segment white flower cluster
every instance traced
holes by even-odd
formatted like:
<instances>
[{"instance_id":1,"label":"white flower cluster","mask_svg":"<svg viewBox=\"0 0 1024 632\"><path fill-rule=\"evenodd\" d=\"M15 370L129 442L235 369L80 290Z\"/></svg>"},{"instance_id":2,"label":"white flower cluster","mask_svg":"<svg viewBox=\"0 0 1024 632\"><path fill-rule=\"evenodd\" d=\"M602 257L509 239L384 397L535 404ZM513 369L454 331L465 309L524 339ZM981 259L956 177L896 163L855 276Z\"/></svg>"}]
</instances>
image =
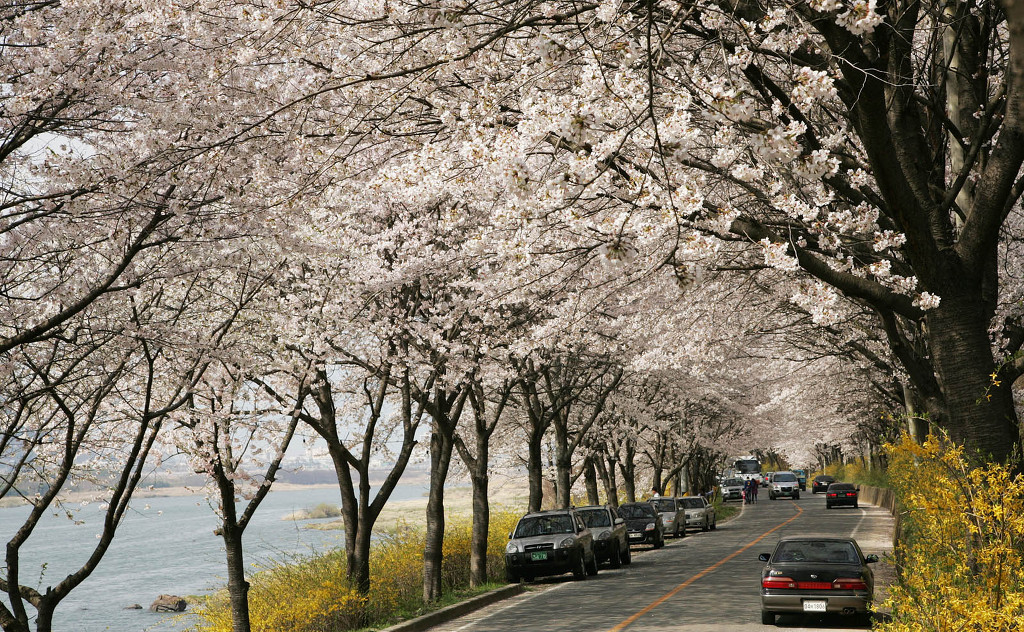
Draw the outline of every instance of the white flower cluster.
<instances>
[{"instance_id":1,"label":"white flower cluster","mask_svg":"<svg viewBox=\"0 0 1024 632\"><path fill-rule=\"evenodd\" d=\"M837 92L833 80L826 71L819 71L806 67L801 67L794 79L795 83L791 94L794 102L812 106L816 101L835 99Z\"/></svg>"},{"instance_id":2,"label":"white flower cluster","mask_svg":"<svg viewBox=\"0 0 1024 632\"><path fill-rule=\"evenodd\" d=\"M819 180L826 177L834 175L838 171L839 165L839 160L833 156L826 149L819 149L812 152L801 160L795 163L793 167L795 176L807 181Z\"/></svg>"},{"instance_id":3,"label":"white flower cluster","mask_svg":"<svg viewBox=\"0 0 1024 632\"><path fill-rule=\"evenodd\" d=\"M810 0L809 4L814 10L822 12L829 12L841 8L842 4L839 0Z\"/></svg>"},{"instance_id":4,"label":"white flower cluster","mask_svg":"<svg viewBox=\"0 0 1024 632\"><path fill-rule=\"evenodd\" d=\"M799 263L796 258L788 255L789 244L784 242L773 243L768 238L764 238L759 242L763 250L765 264L769 266L783 271L792 272L799 269Z\"/></svg>"},{"instance_id":5,"label":"white flower cluster","mask_svg":"<svg viewBox=\"0 0 1024 632\"><path fill-rule=\"evenodd\" d=\"M791 302L805 310L810 314L814 323L820 325L830 325L835 324L840 320L839 297L837 293L832 287L820 282L802 284L801 289L790 297Z\"/></svg>"},{"instance_id":6,"label":"white flower cluster","mask_svg":"<svg viewBox=\"0 0 1024 632\"><path fill-rule=\"evenodd\" d=\"M904 234L889 230L876 232L873 239L873 248L876 252L880 252L889 248L897 248L903 245L906 241L906 237Z\"/></svg>"},{"instance_id":7,"label":"white flower cluster","mask_svg":"<svg viewBox=\"0 0 1024 632\"><path fill-rule=\"evenodd\" d=\"M876 0L855 0L847 10L837 16L837 23L856 35L870 34L880 24L884 21L884 16L876 12Z\"/></svg>"},{"instance_id":8,"label":"white flower cluster","mask_svg":"<svg viewBox=\"0 0 1024 632\"><path fill-rule=\"evenodd\" d=\"M753 137L751 147L757 152L759 156L769 161L781 163L789 163L801 154L801 146L797 138L806 132L806 126L798 121L792 121L786 125L778 125L759 135Z\"/></svg>"},{"instance_id":9,"label":"white flower cluster","mask_svg":"<svg viewBox=\"0 0 1024 632\"><path fill-rule=\"evenodd\" d=\"M603 0L595 12L595 17L599 20L606 23L610 23L614 21L621 5L621 0Z\"/></svg>"},{"instance_id":10,"label":"white flower cluster","mask_svg":"<svg viewBox=\"0 0 1024 632\"><path fill-rule=\"evenodd\" d=\"M939 296L926 292L922 292L914 298L913 305L914 305L926 311L938 307L940 303L941 299Z\"/></svg>"}]
</instances>

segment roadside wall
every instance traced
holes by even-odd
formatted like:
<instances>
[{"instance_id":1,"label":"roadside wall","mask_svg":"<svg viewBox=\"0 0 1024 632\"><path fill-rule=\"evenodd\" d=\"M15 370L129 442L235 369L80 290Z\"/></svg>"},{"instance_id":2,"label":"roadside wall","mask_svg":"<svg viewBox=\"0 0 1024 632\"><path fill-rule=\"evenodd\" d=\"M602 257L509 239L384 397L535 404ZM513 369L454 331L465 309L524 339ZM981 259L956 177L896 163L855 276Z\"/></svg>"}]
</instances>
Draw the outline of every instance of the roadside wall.
<instances>
[{"instance_id":1,"label":"roadside wall","mask_svg":"<svg viewBox=\"0 0 1024 632\"><path fill-rule=\"evenodd\" d=\"M859 490L859 500L887 509L892 516L897 517L896 502L896 497L894 491L888 488L881 488L865 485L860 485Z\"/></svg>"}]
</instances>

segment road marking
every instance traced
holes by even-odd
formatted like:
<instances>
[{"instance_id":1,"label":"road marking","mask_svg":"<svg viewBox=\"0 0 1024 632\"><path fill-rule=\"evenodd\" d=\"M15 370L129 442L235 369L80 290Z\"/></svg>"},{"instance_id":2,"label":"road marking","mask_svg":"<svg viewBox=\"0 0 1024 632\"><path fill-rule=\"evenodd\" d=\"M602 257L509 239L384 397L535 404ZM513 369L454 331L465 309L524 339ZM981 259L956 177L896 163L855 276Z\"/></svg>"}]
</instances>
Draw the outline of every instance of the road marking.
<instances>
[{"instance_id":1,"label":"road marking","mask_svg":"<svg viewBox=\"0 0 1024 632\"><path fill-rule=\"evenodd\" d=\"M769 535L795 520L803 513L803 509L794 502L793 506L798 510L794 516L770 529L743 547L737 550L678 585L670 591L644 608L609 630L609 632L620 632L637 621L641 617L660 605L688 586L755 545Z\"/></svg>"}]
</instances>

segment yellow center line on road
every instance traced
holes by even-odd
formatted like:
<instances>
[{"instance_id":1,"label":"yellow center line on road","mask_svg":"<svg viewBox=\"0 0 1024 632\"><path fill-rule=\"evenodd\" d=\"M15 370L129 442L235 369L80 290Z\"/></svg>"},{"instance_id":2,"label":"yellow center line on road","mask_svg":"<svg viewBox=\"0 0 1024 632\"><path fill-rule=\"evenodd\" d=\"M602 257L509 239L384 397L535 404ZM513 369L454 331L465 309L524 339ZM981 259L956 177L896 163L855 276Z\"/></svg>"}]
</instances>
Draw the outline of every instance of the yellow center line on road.
<instances>
[{"instance_id":1,"label":"yellow center line on road","mask_svg":"<svg viewBox=\"0 0 1024 632\"><path fill-rule=\"evenodd\" d=\"M804 512L800 506L793 503L797 511L794 516L770 529L743 547L737 550L678 585L669 592L609 630L609 632L620 632L637 621L641 617L660 605L691 584L755 545L769 535L798 518Z\"/></svg>"}]
</instances>

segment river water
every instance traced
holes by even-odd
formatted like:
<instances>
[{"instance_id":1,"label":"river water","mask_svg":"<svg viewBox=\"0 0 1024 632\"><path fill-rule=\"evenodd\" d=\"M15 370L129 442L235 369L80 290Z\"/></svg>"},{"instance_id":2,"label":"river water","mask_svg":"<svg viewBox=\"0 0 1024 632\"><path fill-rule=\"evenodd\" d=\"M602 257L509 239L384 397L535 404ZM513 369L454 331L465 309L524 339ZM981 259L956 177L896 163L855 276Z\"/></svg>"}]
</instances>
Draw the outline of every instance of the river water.
<instances>
[{"instance_id":1,"label":"river water","mask_svg":"<svg viewBox=\"0 0 1024 632\"><path fill-rule=\"evenodd\" d=\"M169 632L187 629L188 621L179 616L148 613L148 607L159 594L191 595L208 593L226 584L225 559L221 538L213 533L219 521L202 496L183 496L136 499L97 570L64 600L55 613L54 630L72 632L142 632ZM337 488L313 487L271 492L263 502L243 536L247 565L343 547L343 531L307 529L302 526L319 521L282 520L290 512L311 508L320 503L341 504ZM21 583L46 588L81 566L95 546L102 513L98 505L86 505L74 516L85 524L76 524L65 516L48 515L37 528L22 552L20 568ZM0 542L7 542L20 526L30 510L25 506L0 509ZM416 498L426 493L425 485L399 486L390 499L397 500ZM144 610L124 610L127 605L141 604Z\"/></svg>"}]
</instances>

